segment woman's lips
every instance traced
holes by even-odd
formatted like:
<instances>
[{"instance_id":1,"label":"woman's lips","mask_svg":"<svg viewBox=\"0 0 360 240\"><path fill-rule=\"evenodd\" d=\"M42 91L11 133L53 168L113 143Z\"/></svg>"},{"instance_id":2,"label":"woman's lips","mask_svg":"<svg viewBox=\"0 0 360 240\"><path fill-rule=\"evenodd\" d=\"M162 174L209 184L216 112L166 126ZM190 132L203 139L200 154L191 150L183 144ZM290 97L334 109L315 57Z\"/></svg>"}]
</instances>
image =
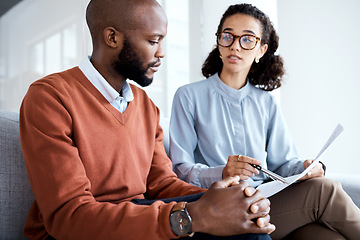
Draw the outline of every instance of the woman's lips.
<instances>
[{"instance_id":1,"label":"woman's lips","mask_svg":"<svg viewBox=\"0 0 360 240\"><path fill-rule=\"evenodd\" d=\"M234 63L236 63L240 61L241 59L239 56L235 55L230 55L226 58L228 58L229 62Z\"/></svg>"}]
</instances>

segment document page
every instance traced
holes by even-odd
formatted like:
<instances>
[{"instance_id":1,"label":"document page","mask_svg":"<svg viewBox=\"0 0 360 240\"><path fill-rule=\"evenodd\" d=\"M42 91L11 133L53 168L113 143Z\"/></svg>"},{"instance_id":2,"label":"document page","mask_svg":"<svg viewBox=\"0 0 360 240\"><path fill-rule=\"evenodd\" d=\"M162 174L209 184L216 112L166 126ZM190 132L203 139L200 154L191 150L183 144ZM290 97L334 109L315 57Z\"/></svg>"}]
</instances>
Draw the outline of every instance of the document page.
<instances>
[{"instance_id":1,"label":"document page","mask_svg":"<svg viewBox=\"0 0 360 240\"><path fill-rule=\"evenodd\" d=\"M343 127L339 123L319 153L316 157L313 163L300 174L294 175L286 178L284 179L288 182L287 183L283 183L276 181L272 181L258 186L257 189L260 190L263 195L267 198L273 195L289 186L297 181L308 173L321 159L322 154L323 154L334 141L341 133L343 131Z\"/></svg>"}]
</instances>

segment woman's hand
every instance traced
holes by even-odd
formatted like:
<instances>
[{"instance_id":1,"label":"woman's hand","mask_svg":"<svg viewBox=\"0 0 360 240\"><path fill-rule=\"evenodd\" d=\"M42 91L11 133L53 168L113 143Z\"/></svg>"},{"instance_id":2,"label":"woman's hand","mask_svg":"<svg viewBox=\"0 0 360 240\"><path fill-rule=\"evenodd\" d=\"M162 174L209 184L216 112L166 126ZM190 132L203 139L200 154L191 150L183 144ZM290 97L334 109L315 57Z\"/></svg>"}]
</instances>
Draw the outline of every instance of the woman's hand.
<instances>
[{"instance_id":1,"label":"woman's hand","mask_svg":"<svg viewBox=\"0 0 360 240\"><path fill-rule=\"evenodd\" d=\"M317 163L317 165L312 168L305 176L299 179L300 180L304 180L317 177L324 177L324 170L321 163ZM303 164L304 168L305 169L309 167L313 162L315 160L311 160L307 159L309 160L305 160Z\"/></svg>"},{"instance_id":2,"label":"woman's hand","mask_svg":"<svg viewBox=\"0 0 360 240\"><path fill-rule=\"evenodd\" d=\"M239 155L238 155L231 155L228 157L228 161L226 165L223 170L222 178L224 179L228 177L240 176L240 180L246 180L250 177L255 176L253 175L259 174L259 171L250 165L249 163L257 165L261 165L261 161L245 156Z\"/></svg>"}]
</instances>

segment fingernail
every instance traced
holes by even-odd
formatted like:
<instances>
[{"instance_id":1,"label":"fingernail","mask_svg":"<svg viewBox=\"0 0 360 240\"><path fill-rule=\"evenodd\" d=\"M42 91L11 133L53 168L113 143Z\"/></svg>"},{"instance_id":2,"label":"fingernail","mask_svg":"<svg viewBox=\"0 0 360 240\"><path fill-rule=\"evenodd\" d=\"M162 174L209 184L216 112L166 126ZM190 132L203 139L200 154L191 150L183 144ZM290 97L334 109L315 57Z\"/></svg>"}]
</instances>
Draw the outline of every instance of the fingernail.
<instances>
[{"instance_id":1,"label":"fingernail","mask_svg":"<svg viewBox=\"0 0 360 240\"><path fill-rule=\"evenodd\" d=\"M257 190L252 187L247 187L247 189L246 187L244 191L246 195L247 197L248 195L248 197L253 195L256 191Z\"/></svg>"},{"instance_id":2,"label":"fingernail","mask_svg":"<svg viewBox=\"0 0 360 240\"><path fill-rule=\"evenodd\" d=\"M257 205L252 205L252 208L251 209L253 213L257 213L259 208Z\"/></svg>"}]
</instances>

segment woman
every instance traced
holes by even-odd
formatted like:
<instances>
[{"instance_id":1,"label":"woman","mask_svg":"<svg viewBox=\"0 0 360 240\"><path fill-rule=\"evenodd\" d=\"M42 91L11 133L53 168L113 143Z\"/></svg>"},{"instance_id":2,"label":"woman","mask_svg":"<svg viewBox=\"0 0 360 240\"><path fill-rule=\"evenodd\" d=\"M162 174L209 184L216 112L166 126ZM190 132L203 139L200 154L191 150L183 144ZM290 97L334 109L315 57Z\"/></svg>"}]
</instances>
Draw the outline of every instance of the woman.
<instances>
[{"instance_id":1,"label":"woman","mask_svg":"<svg viewBox=\"0 0 360 240\"><path fill-rule=\"evenodd\" d=\"M256 186L267 180L267 176L253 168L249 163L260 165L285 177L300 173L311 164L312 160L300 160L276 100L269 92L280 87L284 71L282 57L275 55L278 45L278 37L268 17L254 6L247 4L238 4L229 7L221 19L217 32L217 45L209 55L202 68L203 75L208 79L181 87L175 94L170 125L170 156L174 164L174 168L179 177L195 185L207 188L215 181L231 176L238 175L251 185ZM293 185L272 197L271 218L277 229L271 236L275 239L280 239L295 229L309 223L316 222L325 224L331 229L339 232L348 239L353 239L360 234L360 211L338 184L324 178L324 165L318 164L301 180L312 179L302 183ZM315 209L323 211L321 216L314 216ZM339 219L346 223L346 227L336 223ZM332 199L331 204L324 206L326 199ZM335 240L342 236L334 232ZM305 197L311 195L311 200Z\"/></svg>"}]
</instances>

